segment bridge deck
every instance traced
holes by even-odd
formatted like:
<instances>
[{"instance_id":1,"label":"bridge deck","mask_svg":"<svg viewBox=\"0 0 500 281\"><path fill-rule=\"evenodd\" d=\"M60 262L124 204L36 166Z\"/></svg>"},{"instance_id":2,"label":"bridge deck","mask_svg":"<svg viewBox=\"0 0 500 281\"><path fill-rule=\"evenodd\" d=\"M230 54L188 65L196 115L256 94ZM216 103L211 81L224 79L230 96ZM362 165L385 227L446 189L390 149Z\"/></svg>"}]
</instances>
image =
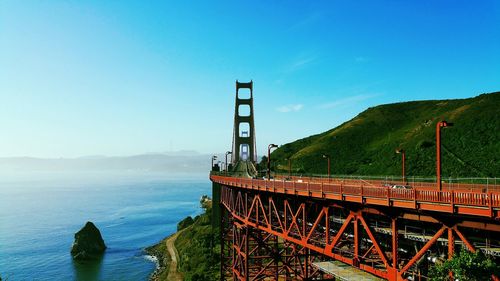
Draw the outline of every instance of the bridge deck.
<instances>
[{"instance_id":1,"label":"bridge deck","mask_svg":"<svg viewBox=\"0 0 500 281\"><path fill-rule=\"evenodd\" d=\"M329 274L334 275L338 279L344 281L379 281L384 280L366 272L360 269L353 267L350 265L343 263L339 261L327 261L323 262L317 262L312 264L313 266L318 268L322 271Z\"/></svg>"},{"instance_id":2,"label":"bridge deck","mask_svg":"<svg viewBox=\"0 0 500 281\"><path fill-rule=\"evenodd\" d=\"M491 192L467 191L459 190L443 191L424 189L403 189L386 187L372 182L358 181L340 181L326 182L322 179L280 180L275 179L269 180L233 177L227 176L211 175L211 180L221 184L254 190L311 197L318 198L352 202L371 205L379 205L400 208L432 211L494 218L499 217L500 203L500 191Z\"/></svg>"}]
</instances>

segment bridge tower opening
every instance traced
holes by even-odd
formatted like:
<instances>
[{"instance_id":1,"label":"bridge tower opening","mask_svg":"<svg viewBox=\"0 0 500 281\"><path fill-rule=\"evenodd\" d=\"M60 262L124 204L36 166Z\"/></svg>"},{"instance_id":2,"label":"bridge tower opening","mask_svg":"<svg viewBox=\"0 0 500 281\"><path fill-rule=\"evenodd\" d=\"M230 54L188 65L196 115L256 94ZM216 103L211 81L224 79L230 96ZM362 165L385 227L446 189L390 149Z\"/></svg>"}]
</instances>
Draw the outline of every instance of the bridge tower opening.
<instances>
[{"instance_id":1,"label":"bridge tower opening","mask_svg":"<svg viewBox=\"0 0 500 281\"><path fill-rule=\"evenodd\" d=\"M255 167L257 160L254 116L253 105L253 81L247 82L242 82L236 81L235 111L234 118L233 141L232 147L231 162L232 172L236 173L240 176L253 177L257 175L257 170Z\"/></svg>"}]
</instances>

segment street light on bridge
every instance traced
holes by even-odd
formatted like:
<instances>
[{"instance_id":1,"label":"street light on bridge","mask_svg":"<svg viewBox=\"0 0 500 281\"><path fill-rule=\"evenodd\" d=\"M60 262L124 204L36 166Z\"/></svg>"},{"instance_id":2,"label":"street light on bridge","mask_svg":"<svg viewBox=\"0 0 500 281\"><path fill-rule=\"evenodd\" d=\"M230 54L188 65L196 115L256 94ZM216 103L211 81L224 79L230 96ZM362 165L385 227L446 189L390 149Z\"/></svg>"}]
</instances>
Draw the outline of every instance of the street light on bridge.
<instances>
[{"instance_id":1,"label":"street light on bridge","mask_svg":"<svg viewBox=\"0 0 500 281\"><path fill-rule=\"evenodd\" d=\"M395 152L402 155L402 180L404 185L406 185L405 168L405 150L400 148L398 150L397 148Z\"/></svg>"},{"instance_id":2,"label":"street light on bridge","mask_svg":"<svg viewBox=\"0 0 500 281\"><path fill-rule=\"evenodd\" d=\"M439 191L442 191L441 172L441 128L444 128L453 126L453 123L448 122L444 120L440 121L436 124L436 173L437 187Z\"/></svg>"},{"instance_id":3,"label":"street light on bridge","mask_svg":"<svg viewBox=\"0 0 500 281\"><path fill-rule=\"evenodd\" d=\"M217 160L217 156L215 155L213 155L211 159L212 161L212 167L211 165L213 171L214 168L214 161Z\"/></svg>"},{"instance_id":4,"label":"street light on bridge","mask_svg":"<svg viewBox=\"0 0 500 281\"><path fill-rule=\"evenodd\" d=\"M227 151L225 154L225 164L226 162L225 167L225 173L227 176L227 172L228 164L227 157L229 154L233 154L232 153L231 151Z\"/></svg>"},{"instance_id":5,"label":"street light on bridge","mask_svg":"<svg viewBox=\"0 0 500 281\"><path fill-rule=\"evenodd\" d=\"M328 154L323 154L322 157L327 159L327 168L328 178L330 182L331 171L331 169L330 156Z\"/></svg>"},{"instance_id":6,"label":"street light on bridge","mask_svg":"<svg viewBox=\"0 0 500 281\"><path fill-rule=\"evenodd\" d=\"M267 176L268 180L270 180L270 176L271 172L270 165L271 161L270 156L270 152L272 148L276 148L279 146L275 144L269 144L268 147L268 151L267 168Z\"/></svg>"}]
</instances>

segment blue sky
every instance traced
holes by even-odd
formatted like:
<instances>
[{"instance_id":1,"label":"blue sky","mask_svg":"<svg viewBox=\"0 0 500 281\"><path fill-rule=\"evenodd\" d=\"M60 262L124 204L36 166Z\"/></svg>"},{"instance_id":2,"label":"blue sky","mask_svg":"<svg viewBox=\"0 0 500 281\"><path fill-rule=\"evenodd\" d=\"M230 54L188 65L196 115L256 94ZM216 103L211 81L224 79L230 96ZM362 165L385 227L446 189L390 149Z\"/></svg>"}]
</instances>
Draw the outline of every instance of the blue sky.
<instances>
[{"instance_id":1,"label":"blue sky","mask_svg":"<svg viewBox=\"0 0 500 281\"><path fill-rule=\"evenodd\" d=\"M125 155L176 150L194 150L204 153L223 152L231 148L235 80L254 80L256 131L258 151L261 155L270 142L282 144L333 128L367 108L379 104L411 100L463 98L500 90L500 1L181 1L4 1L0 3L0 156L73 157L88 155Z\"/></svg>"}]
</instances>

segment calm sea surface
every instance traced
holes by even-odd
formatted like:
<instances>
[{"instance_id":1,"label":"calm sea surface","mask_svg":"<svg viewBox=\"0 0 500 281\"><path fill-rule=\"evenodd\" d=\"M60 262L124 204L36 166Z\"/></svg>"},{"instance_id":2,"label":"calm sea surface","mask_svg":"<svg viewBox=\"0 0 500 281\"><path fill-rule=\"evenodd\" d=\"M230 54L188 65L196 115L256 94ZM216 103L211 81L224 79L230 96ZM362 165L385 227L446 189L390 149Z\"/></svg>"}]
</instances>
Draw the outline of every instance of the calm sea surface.
<instances>
[{"instance_id":1,"label":"calm sea surface","mask_svg":"<svg viewBox=\"0 0 500 281\"><path fill-rule=\"evenodd\" d=\"M146 280L156 266L150 258L144 254L143 249L157 242L175 231L177 222L188 215L196 215L200 213L199 200L201 196L211 192L209 181L200 176L195 179L160 179L149 176L124 176L120 174L89 180L84 176L45 177L41 180L34 179L12 180L0 180L0 276L6 280ZM95 262L82 264L73 262L69 252L75 234L88 220L94 222L101 232L108 248L102 260Z\"/></svg>"}]
</instances>

